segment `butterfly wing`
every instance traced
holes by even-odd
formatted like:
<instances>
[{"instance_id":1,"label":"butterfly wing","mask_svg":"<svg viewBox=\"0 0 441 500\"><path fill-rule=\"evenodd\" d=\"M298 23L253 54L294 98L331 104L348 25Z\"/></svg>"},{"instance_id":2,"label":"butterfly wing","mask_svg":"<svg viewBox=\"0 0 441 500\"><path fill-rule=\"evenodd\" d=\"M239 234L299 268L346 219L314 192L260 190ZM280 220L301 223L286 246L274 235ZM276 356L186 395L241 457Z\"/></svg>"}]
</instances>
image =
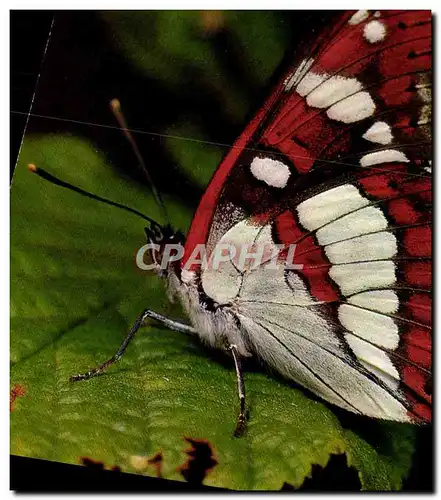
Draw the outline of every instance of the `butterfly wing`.
<instances>
[{"instance_id":1,"label":"butterfly wing","mask_svg":"<svg viewBox=\"0 0 441 500\"><path fill-rule=\"evenodd\" d=\"M345 14L326 37L319 39L311 52L289 71L221 164L204 196L192 224L186 244L187 258L196 244L206 242L209 253L220 243L255 243L296 245L294 262L298 268L292 270L286 265L270 271L263 265L253 269L224 264L220 272L193 266L189 271L200 274L203 291L216 303L232 308L253 350L267 363L334 404L364 415L403 421L428 421L431 417L431 149L430 127L431 81L431 14L426 11L360 11ZM287 252L279 252L278 259L286 264Z\"/></svg>"}]
</instances>

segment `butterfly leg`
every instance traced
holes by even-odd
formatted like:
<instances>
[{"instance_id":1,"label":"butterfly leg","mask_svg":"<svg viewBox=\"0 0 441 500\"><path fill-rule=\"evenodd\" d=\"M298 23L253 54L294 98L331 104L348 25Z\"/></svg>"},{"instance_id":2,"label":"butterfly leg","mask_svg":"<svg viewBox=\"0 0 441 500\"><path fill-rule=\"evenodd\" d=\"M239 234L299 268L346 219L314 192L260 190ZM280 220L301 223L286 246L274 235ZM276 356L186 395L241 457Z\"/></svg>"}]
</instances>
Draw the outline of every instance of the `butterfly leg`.
<instances>
[{"instance_id":1,"label":"butterfly leg","mask_svg":"<svg viewBox=\"0 0 441 500\"><path fill-rule=\"evenodd\" d=\"M147 316L158 321L162 323L170 329L176 331L186 333L196 334L198 332L194 328L189 325L170 319L165 316L150 310L146 310L143 314L147 314Z\"/></svg>"},{"instance_id":2,"label":"butterfly leg","mask_svg":"<svg viewBox=\"0 0 441 500\"><path fill-rule=\"evenodd\" d=\"M231 351L234 360L236 372L238 388L238 392L240 403L240 411L237 422L235 430L233 434L236 438L242 435L245 429L246 424L245 407L245 387L243 374L240 357L236 345L230 345L228 349Z\"/></svg>"},{"instance_id":3,"label":"butterfly leg","mask_svg":"<svg viewBox=\"0 0 441 500\"><path fill-rule=\"evenodd\" d=\"M163 323L169 328L173 330L188 333L196 333L196 331L190 326L168 318L158 313L147 309L140 316L130 330L120 348L114 356L101 365L83 374L79 374L69 377L71 382L82 380L86 380L100 374L110 366L120 359L126 350L128 345L135 335L138 330L143 326L144 321L148 318L152 318Z\"/></svg>"}]
</instances>

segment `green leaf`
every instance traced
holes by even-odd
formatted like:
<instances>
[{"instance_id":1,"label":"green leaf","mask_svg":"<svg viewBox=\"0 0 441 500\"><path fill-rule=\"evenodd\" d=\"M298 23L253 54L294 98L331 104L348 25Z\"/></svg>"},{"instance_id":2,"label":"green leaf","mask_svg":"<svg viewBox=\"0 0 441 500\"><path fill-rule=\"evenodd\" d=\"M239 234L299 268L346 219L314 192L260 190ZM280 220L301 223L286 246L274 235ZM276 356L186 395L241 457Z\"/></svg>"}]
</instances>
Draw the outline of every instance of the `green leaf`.
<instances>
[{"instance_id":1,"label":"green leaf","mask_svg":"<svg viewBox=\"0 0 441 500\"><path fill-rule=\"evenodd\" d=\"M135 251L145 243L144 222L124 212L54 186L26 171L26 164L34 163L65 180L98 194L141 210L159 220L158 210L149 193L115 173L102 153L84 141L71 136L26 137L15 174L11 196L11 385L22 389L15 401L11 415L11 452L15 454L77 464L85 457L101 461L109 467L117 465L124 471L155 475L155 467L147 464L139 469L144 457L151 457L160 451L163 456L162 477L183 480L178 468L187 460L185 437L208 440L218 463L206 476L205 484L235 489L256 490L280 489L284 481L298 488L310 473L313 464L325 466L331 454L346 453L350 464L358 470L363 488L369 490L399 489L410 466L415 431L411 426L361 419L363 432L346 428L329 407L308 397L304 392L262 372L246 373L248 401L251 411L247 433L241 439L232 437L238 406L234 368L229 360L219 361L194 338L165 329L153 323L140 331L123 358L103 375L84 382L69 383L68 376L90 369L112 356L141 311L147 307L173 318L184 318L181 308L167 301L163 283L156 277L138 270L134 264ZM165 199L175 224L185 230L191 217L176 200ZM360 424L360 418L345 414L350 421Z\"/></svg>"}]
</instances>

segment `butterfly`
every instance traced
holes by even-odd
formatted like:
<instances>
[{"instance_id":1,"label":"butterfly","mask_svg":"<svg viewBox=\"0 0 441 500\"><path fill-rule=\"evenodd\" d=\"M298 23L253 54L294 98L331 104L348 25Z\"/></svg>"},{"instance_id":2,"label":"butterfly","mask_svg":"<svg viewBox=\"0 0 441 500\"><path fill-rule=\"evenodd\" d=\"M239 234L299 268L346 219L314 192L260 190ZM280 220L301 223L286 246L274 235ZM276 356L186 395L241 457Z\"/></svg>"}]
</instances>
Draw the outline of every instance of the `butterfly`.
<instances>
[{"instance_id":1,"label":"butterfly","mask_svg":"<svg viewBox=\"0 0 441 500\"><path fill-rule=\"evenodd\" d=\"M87 373L73 376L71 380L84 380L98 374L120 358L134 335L149 317L177 330L197 334L206 345L227 350L234 360L237 375L240 410L235 435L241 434L245 428L246 402L242 360L250 356L332 404L356 414L401 422L422 423L431 421L431 13L427 11L358 11L344 12L285 73L269 97L221 162L202 198L186 238L169 226L151 221L146 233L154 268L166 279L170 297L181 301L192 324L187 325L146 309L128 334L119 351L109 361ZM252 266L231 257L215 268L212 264L216 250L226 244L236 247L264 244L279 265L268 270L269 257ZM182 257L169 260L165 270L160 265L168 244L183 247ZM287 246L295 246L294 266L288 266ZM207 259L201 258L201 248L205 249Z\"/></svg>"}]
</instances>

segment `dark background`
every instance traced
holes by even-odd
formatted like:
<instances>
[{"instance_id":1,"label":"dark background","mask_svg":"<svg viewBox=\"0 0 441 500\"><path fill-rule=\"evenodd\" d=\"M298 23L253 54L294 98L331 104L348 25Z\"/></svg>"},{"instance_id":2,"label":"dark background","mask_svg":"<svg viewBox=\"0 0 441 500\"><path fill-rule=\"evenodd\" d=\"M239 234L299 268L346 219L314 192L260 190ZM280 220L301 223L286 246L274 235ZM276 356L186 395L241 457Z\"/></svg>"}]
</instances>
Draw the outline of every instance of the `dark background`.
<instances>
[{"instance_id":1,"label":"dark background","mask_svg":"<svg viewBox=\"0 0 441 500\"><path fill-rule=\"evenodd\" d=\"M159 132L165 124L173 123L177 110L206 131L220 143L231 144L240 132L244 123L226 116L215 96L207 89L199 88L197 98L193 88L185 89L178 95L140 74L119 55L112 51L103 21L92 13L79 11L58 13L39 83L38 97L33 106L33 114L83 121L85 115L91 123L114 125L107 104L116 95L123 101L136 102L130 111L130 123L132 127ZM34 117L28 121L27 114L30 108L39 74L42 69L42 60L55 12L50 11L11 11L10 22L11 49L10 68L11 144L10 171L12 176L26 124L28 132L58 132L68 131L87 136L111 157L112 163L139 182L146 183L138 172L127 167L124 157L131 153L120 132L85 124ZM22 491L190 491L213 488L103 470L98 467L82 467L21 457L11 456L11 489ZM139 146L144 155L152 154L160 160L161 168L155 171L156 181L161 191L181 195L190 207L195 208L202 190L182 175L158 137L151 136ZM220 32L214 39L217 52L224 55L225 71L247 96L251 114L265 96L272 81L255 83L240 64L241 55L230 35ZM344 458L334 457L325 469L315 468L311 479L306 481L300 490L306 491L357 491L360 487L356 472L347 466ZM433 429L421 428L412 469L404 485L403 491L433 491ZM302 16L302 24L296 23L295 13L284 13L284 21L293 27L291 45L298 45L304 34L334 14L330 12L312 14L306 21ZM64 91L73 87L78 88L78 98L70 100L63 99ZM60 56L66 49L65 43L71 44L68 48L72 57L65 62ZM98 52L88 51L90 46L98 46ZM187 77L197 81L198 75L194 74ZM55 95L51 90L55 88L59 89ZM289 484L282 489L290 490ZM83 74L89 75L85 81Z\"/></svg>"}]
</instances>

